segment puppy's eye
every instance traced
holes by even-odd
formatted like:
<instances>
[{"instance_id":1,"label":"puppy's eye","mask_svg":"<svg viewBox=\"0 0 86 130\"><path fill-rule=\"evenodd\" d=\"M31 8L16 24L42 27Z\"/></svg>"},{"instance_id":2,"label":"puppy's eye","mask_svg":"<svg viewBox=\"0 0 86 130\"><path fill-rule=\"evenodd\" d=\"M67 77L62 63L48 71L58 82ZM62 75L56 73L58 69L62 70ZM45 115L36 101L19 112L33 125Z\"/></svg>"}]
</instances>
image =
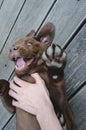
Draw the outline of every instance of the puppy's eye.
<instances>
[{"instance_id":1,"label":"puppy's eye","mask_svg":"<svg viewBox=\"0 0 86 130\"><path fill-rule=\"evenodd\" d=\"M29 46L33 44L30 42L27 43L28 47Z\"/></svg>"}]
</instances>

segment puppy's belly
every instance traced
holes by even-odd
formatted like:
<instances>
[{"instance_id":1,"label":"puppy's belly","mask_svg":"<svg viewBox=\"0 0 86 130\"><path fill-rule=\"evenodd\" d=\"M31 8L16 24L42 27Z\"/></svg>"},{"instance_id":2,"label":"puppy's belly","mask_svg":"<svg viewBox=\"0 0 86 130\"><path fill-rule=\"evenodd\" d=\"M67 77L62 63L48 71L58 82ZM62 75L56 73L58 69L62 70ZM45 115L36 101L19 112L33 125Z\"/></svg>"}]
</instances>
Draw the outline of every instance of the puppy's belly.
<instances>
[{"instance_id":1,"label":"puppy's belly","mask_svg":"<svg viewBox=\"0 0 86 130\"><path fill-rule=\"evenodd\" d=\"M18 108L16 108L16 119L17 117L16 124L17 122L16 126L16 130L41 130L37 120L36 117L31 114L24 111Z\"/></svg>"}]
</instances>

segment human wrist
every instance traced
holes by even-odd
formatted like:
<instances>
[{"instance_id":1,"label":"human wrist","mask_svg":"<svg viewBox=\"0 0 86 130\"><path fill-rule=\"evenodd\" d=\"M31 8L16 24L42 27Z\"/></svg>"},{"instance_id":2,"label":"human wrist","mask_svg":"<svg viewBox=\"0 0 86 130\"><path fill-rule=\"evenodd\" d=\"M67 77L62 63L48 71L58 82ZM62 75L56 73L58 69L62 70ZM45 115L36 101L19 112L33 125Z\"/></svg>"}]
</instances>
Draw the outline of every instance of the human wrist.
<instances>
[{"instance_id":1,"label":"human wrist","mask_svg":"<svg viewBox=\"0 0 86 130\"><path fill-rule=\"evenodd\" d=\"M50 108L44 110L42 110L41 113L40 112L37 116L37 119L40 125L41 129L42 130L53 130L51 129L56 130L62 130L62 128L56 115L54 111L54 109Z\"/></svg>"},{"instance_id":2,"label":"human wrist","mask_svg":"<svg viewBox=\"0 0 86 130\"><path fill-rule=\"evenodd\" d=\"M48 122L49 120L48 119L52 118L52 114L54 110L53 110L53 107L51 107L50 103L49 106L47 105L45 107L41 108L41 110L39 109L38 113L38 112L36 117L37 117L38 122L39 122L41 129L41 130L47 130L48 129L47 126L49 124ZM50 106L50 107L49 107Z\"/></svg>"},{"instance_id":3,"label":"human wrist","mask_svg":"<svg viewBox=\"0 0 86 130\"><path fill-rule=\"evenodd\" d=\"M42 130L53 130L51 129L56 130L62 130L62 128L56 115L52 104L51 102L49 103L48 101L48 104L42 108L40 109L42 110L39 110L37 115L37 119L40 125L41 129Z\"/></svg>"},{"instance_id":4,"label":"human wrist","mask_svg":"<svg viewBox=\"0 0 86 130\"><path fill-rule=\"evenodd\" d=\"M49 95L45 95L45 97L41 102L41 103L38 107L37 112L37 116L42 113L44 113L50 111L54 111L54 109L51 101Z\"/></svg>"},{"instance_id":5,"label":"human wrist","mask_svg":"<svg viewBox=\"0 0 86 130\"><path fill-rule=\"evenodd\" d=\"M36 114L37 118L37 119L41 119L41 117L44 117L45 113L50 113L54 111L54 109L51 101L49 97L47 95L45 99L43 103L42 101L42 104L38 107L37 112L37 116Z\"/></svg>"}]
</instances>

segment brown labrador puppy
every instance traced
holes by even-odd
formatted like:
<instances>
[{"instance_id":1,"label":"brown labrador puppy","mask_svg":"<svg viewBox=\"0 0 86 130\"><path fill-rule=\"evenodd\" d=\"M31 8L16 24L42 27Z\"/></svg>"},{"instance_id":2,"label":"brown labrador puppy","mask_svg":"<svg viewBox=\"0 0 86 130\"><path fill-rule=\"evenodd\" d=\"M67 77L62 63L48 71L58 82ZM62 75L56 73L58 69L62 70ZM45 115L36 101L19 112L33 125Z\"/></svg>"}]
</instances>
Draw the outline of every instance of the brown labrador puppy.
<instances>
[{"instance_id":1,"label":"brown labrador puppy","mask_svg":"<svg viewBox=\"0 0 86 130\"><path fill-rule=\"evenodd\" d=\"M37 35L36 35L34 31L32 31L25 37L16 42L12 47L9 52L9 56L10 60L14 61L15 65L15 74L22 79L26 81L31 83L35 83L35 81L33 77L31 77L31 74L36 72L39 73L39 74L45 82L47 88L48 88L50 95L50 97L54 106L56 112L58 112L62 114L64 118L67 128L67 130L74 130L76 129L75 126L72 112L68 103L66 95L66 88L64 78L64 69L66 64L66 60L67 60L66 54L62 48L59 45L51 44L53 40L55 33L55 28L53 24L51 23L47 23L40 31ZM16 108L17 121L17 130L40 130L40 127L36 119L36 117L18 108ZM2 96L2 101L5 106L11 113L15 111L15 108L12 106L11 101L12 103L12 98L8 95L9 87L9 83L5 80L0 80L0 92Z\"/></svg>"}]
</instances>

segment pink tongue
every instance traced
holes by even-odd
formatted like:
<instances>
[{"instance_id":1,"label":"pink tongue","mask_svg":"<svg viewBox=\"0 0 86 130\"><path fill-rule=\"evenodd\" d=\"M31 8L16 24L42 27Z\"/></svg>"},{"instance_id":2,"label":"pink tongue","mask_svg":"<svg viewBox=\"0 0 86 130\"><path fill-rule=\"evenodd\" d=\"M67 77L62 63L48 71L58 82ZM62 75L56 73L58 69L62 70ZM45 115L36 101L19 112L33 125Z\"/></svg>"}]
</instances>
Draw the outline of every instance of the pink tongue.
<instances>
[{"instance_id":1,"label":"pink tongue","mask_svg":"<svg viewBox=\"0 0 86 130\"><path fill-rule=\"evenodd\" d=\"M19 58L16 63L16 66L19 67L23 67L25 64L25 60L24 62L23 58Z\"/></svg>"}]
</instances>

